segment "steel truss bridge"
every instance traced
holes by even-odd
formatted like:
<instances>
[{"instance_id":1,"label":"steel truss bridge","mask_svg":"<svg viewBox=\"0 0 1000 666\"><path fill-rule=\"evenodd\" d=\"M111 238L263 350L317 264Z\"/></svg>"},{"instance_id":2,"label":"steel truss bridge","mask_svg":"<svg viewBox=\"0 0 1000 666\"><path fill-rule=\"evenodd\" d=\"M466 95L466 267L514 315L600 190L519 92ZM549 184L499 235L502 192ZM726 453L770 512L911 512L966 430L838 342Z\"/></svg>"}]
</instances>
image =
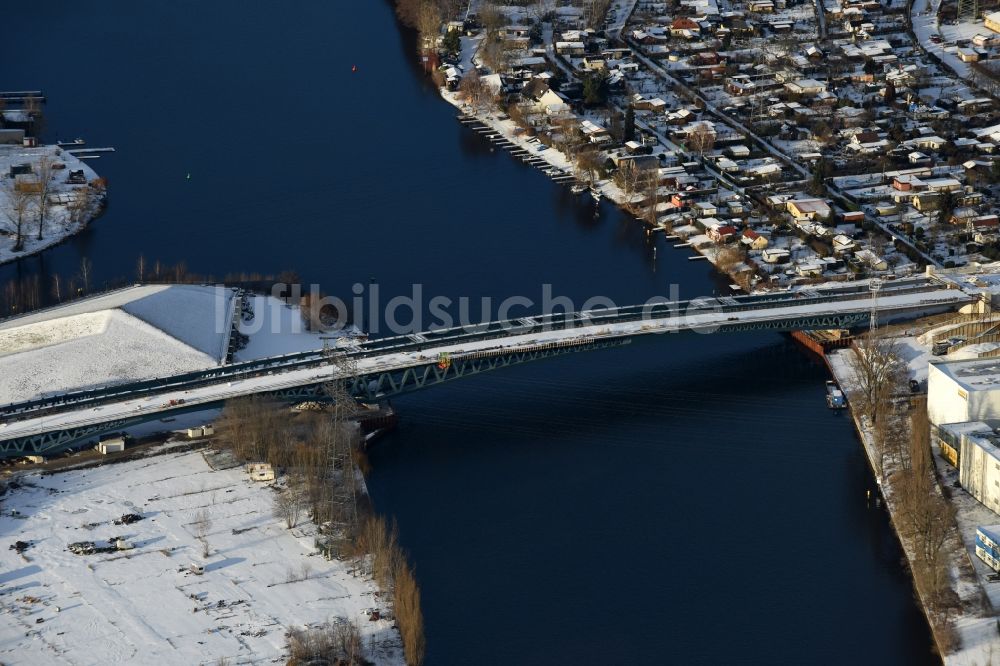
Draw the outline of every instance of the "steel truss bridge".
<instances>
[{"instance_id":1,"label":"steel truss bridge","mask_svg":"<svg viewBox=\"0 0 1000 666\"><path fill-rule=\"evenodd\" d=\"M938 278L920 277L885 282L874 299L866 281L758 295L706 298L578 312L547 314L368 340L342 338L334 349L302 352L225 365L167 377L45 396L0 407L0 457L52 453L78 446L105 434L176 414L220 407L227 399L262 394L288 402L322 398L326 384L341 381L358 400L375 401L502 368L566 354L625 345L635 337L689 331L705 333L859 328L867 325L874 310L882 321L951 310L974 301L975 297Z\"/></svg>"}]
</instances>

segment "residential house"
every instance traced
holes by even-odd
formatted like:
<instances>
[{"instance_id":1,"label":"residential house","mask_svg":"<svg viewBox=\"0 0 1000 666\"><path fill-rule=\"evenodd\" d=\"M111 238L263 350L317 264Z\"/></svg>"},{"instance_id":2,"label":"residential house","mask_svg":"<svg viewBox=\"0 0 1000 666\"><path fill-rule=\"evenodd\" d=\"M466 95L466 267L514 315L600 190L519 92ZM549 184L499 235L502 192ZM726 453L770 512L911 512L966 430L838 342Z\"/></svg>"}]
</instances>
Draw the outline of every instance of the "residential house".
<instances>
[{"instance_id":1,"label":"residential house","mask_svg":"<svg viewBox=\"0 0 1000 666\"><path fill-rule=\"evenodd\" d=\"M832 212L831 208L824 200L815 198L807 199L790 199L785 202L786 210L793 215L796 220L825 220L829 218Z\"/></svg>"},{"instance_id":2,"label":"residential house","mask_svg":"<svg viewBox=\"0 0 1000 666\"><path fill-rule=\"evenodd\" d=\"M826 84L814 79L799 79L794 81L790 81L785 84L786 90L793 94L805 96L815 96L822 92L826 91Z\"/></svg>"},{"instance_id":3,"label":"residential house","mask_svg":"<svg viewBox=\"0 0 1000 666\"><path fill-rule=\"evenodd\" d=\"M583 120L580 124L580 131L589 142L598 145L609 143L613 140L607 129L589 120Z\"/></svg>"},{"instance_id":4,"label":"residential house","mask_svg":"<svg viewBox=\"0 0 1000 666\"><path fill-rule=\"evenodd\" d=\"M745 229L742 234L740 241L751 249L754 250L765 250L768 246L768 240L766 237L751 229Z\"/></svg>"},{"instance_id":5,"label":"residential house","mask_svg":"<svg viewBox=\"0 0 1000 666\"><path fill-rule=\"evenodd\" d=\"M673 20L670 26L670 36L688 39L696 39L700 34L700 25L688 17L680 17Z\"/></svg>"},{"instance_id":6,"label":"residential house","mask_svg":"<svg viewBox=\"0 0 1000 666\"><path fill-rule=\"evenodd\" d=\"M762 251L761 257L766 263L775 264L785 263L789 261L790 257L790 252L786 249L777 248L773 249L769 248Z\"/></svg>"},{"instance_id":7,"label":"residential house","mask_svg":"<svg viewBox=\"0 0 1000 666\"><path fill-rule=\"evenodd\" d=\"M736 235L737 229L730 225L720 225L716 224L709 227L707 231L707 235L713 242L720 243L727 243Z\"/></svg>"},{"instance_id":8,"label":"residential house","mask_svg":"<svg viewBox=\"0 0 1000 666\"><path fill-rule=\"evenodd\" d=\"M841 254L853 251L855 249L856 245L855 241L848 236L841 234L837 234L832 240L833 251L837 254Z\"/></svg>"}]
</instances>

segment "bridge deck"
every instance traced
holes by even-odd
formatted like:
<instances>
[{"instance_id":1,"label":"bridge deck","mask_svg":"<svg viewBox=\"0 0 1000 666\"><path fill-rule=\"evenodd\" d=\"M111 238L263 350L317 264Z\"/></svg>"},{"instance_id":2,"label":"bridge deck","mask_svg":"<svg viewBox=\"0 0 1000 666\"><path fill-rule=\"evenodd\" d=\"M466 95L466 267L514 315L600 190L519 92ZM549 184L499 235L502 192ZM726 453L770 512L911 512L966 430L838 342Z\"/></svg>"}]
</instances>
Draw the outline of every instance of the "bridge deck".
<instances>
[{"instance_id":1,"label":"bridge deck","mask_svg":"<svg viewBox=\"0 0 1000 666\"><path fill-rule=\"evenodd\" d=\"M438 331L370 341L344 351L356 364L356 376L365 377L432 365L445 353L455 357L484 352L511 353L548 344L572 345L682 331L708 332L760 328L786 330L816 323L818 327L832 327L847 321L857 326L866 320L873 302L866 289L853 288L825 296L785 294L783 298L742 297L735 306L710 299L699 306L688 301L686 310L671 304L650 317L648 305L585 313L582 321L576 313L527 318L505 322L491 322L475 332ZM134 418L178 409L169 402L183 400L184 410L252 394L273 392L341 379L318 351L300 355L286 362L270 358L250 369L217 369L215 375L163 384L156 390L130 392L130 386L112 387L104 398L113 402L89 403L59 405L51 403L17 413L8 407L2 414L8 421L0 427L0 443L37 434ZM970 301L974 298L958 289L944 289L918 281L900 282L898 288L884 290L878 299L878 311L888 314L949 307ZM542 327L548 323L555 326L547 331Z\"/></svg>"}]
</instances>

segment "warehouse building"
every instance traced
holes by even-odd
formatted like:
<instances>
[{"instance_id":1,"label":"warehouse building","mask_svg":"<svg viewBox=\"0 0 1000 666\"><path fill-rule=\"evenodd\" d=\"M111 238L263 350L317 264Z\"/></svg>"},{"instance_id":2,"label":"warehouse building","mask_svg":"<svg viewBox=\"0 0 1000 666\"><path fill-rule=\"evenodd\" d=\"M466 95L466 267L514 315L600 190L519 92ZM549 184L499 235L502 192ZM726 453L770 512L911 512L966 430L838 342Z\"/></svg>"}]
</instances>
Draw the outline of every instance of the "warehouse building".
<instances>
[{"instance_id":1,"label":"warehouse building","mask_svg":"<svg viewBox=\"0 0 1000 666\"><path fill-rule=\"evenodd\" d=\"M961 449L959 455L959 477L961 485L969 494L994 512L1000 513L1000 448L996 445L1000 444L1000 436L990 433L963 434L961 438Z\"/></svg>"},{"instance_id":2,"label":"warehouse building","mask_svg":"<svg viewBox=\"0 0 1000 666\"><path fill-rule=\"evenodd\" d=\"M928 364L928 414L931 424L937 425L975 421L1000 421L1000 359L973 359L964 361L932 362Z\"/></svg>"},{"instance_id":3,"label":"warehouse building","mask_svg":"<svg viewBox=\"0 0 1000 666\"><path fill-rule=\"evenodd\" d=\"M983 422L970 422L943 424L939 426L931 426L932 436L940 451L942 457L954 466L959 467L959 455L961 448L961 441L963 436L981 434L990 434L994 431L989 425Z\"/></svg>"}]
</instances>

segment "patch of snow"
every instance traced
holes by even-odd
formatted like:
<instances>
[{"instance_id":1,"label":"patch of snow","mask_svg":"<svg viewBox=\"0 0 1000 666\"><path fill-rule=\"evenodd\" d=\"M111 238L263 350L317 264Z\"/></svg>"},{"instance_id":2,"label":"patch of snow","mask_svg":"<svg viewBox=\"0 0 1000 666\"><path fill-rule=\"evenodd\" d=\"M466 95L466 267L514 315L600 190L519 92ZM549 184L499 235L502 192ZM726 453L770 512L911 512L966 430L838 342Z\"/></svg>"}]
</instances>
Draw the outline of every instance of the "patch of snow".
<instances>
[{"instance_id":1,"label":"patch of snow","mask_svg":"<svg viewBox=\"0 0 1000 666\"><path fill-rule=\"evenodd\" d=\"M240 321L239 331L249 337L249 344L235 354L235 361L246 361L304 351L313 351L322 349L324 345L323 337L337 337L359 332L353 326L340 331L320 332L307 331L299 306L286 304L283 300L270 296L254 296L250 298L255 316L252 321Z\"/></svg>"}]
</instances>

